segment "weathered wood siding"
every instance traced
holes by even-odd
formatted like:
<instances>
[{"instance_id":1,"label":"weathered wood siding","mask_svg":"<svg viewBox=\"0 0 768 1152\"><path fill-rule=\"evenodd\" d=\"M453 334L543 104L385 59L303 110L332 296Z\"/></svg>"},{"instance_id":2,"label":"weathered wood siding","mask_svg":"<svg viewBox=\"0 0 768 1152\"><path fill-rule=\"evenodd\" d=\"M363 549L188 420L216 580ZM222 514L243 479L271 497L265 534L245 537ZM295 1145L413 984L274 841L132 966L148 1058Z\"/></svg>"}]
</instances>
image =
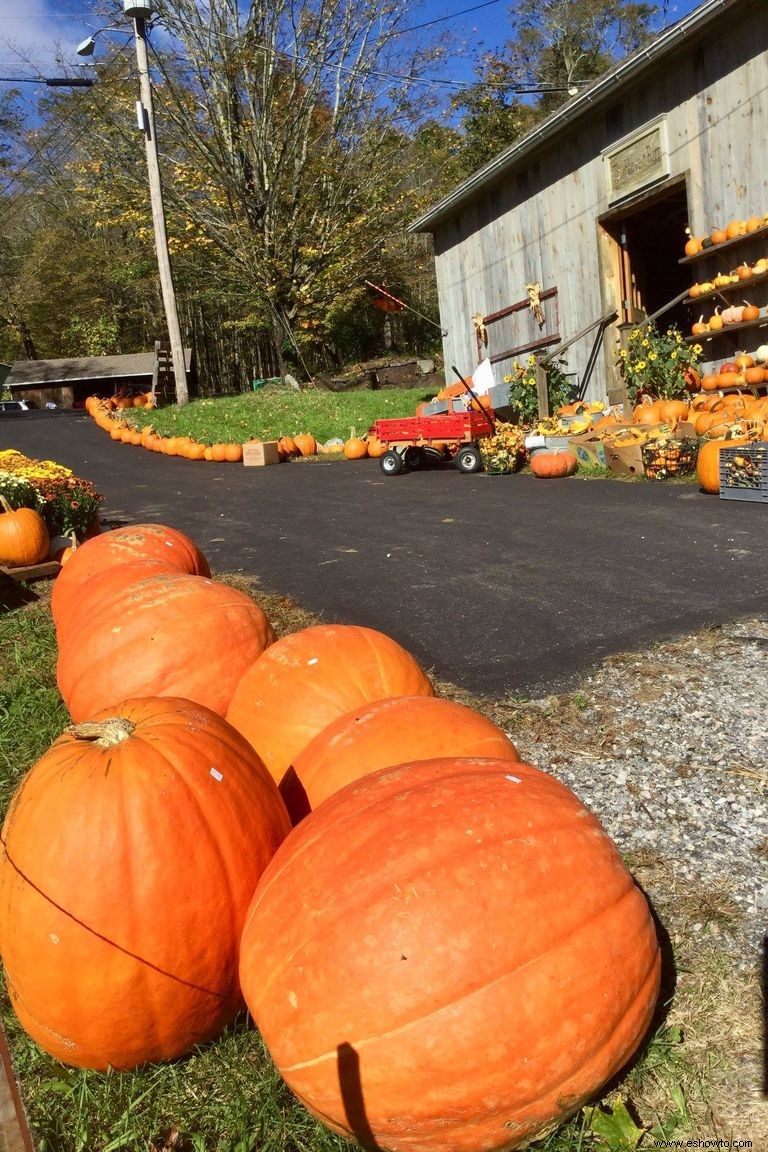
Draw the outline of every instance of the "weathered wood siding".
<instances>
[{"instance_id":1,"label":"weathered wood siding","mask_svg":"<svg viewBox=\"0 0 768 1152\"><path fill-rule=\"evenodd\" d=\"M456 216L438 223L434 234L441 320L449 335L444 340L445 363L469 372L477 358L472 315L493 313L525 297L525 284L537 280L543 288L558 287L560 335L564 340L620 302L618 270L612 248L599 221L611 209L604 150L659 117L665 117L669 155L669 183L686 176L690 227L699 236L732 219L768 213L768 167L761 151L768 134L768 24L761 4L746 2L698 37L690 36L639 82L616 89L614 97L586 110L537 153L524 156L496 187L480 191L473 202L458 206ZM493 326L490 351L518 345L541 334L527 313ZM603 398L610 383L616 332L610 328L589 391L590 398ZM590 337L568 352L569 364L581 374L591 345ZM704 277L698 265L691 265L692 280ZM507 366L500 363L495 372L499 378ZM679 256L686 238L681 234Z\"/></svg>"}]
</instances>

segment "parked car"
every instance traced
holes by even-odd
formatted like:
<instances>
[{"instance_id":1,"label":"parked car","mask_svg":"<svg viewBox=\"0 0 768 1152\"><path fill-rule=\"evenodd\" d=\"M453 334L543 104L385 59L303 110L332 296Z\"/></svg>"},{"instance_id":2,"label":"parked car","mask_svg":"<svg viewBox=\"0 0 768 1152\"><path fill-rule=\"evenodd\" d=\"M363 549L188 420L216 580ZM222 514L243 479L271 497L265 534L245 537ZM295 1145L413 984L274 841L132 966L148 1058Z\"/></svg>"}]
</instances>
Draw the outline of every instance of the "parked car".
<instances>
[{"instance_id":1,"label":"parked car","mask_svg":"<svg viewBox=\"0 0 768 1152\"><path fill-rule=\"evenodd\" d=\"M25 400L4 400L0 402L0 416L20 416L26 414L30 411L30 406Z\"/></svg>"}]
</instances>

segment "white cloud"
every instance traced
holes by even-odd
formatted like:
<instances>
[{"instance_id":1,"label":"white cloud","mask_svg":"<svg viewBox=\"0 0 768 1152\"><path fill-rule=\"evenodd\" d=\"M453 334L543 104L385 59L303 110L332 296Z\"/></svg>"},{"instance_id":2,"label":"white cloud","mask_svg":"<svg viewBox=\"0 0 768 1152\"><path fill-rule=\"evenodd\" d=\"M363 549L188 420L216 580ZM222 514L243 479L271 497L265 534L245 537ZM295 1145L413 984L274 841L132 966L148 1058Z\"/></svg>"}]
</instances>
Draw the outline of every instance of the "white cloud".
<instances>
[{"instance_id":1,"label":"white cloud","mask_svg":"<svg viewBox=\"0 0 768 1152\"><path fill-rule=\"evenodd\" d=\"M70 5L64 3L50 4L43 0L0 0L0 66L6 74L27 74L31 68L47 75L58 67L59 58L71 64L76 60L75 48L100 21L92 13L90 0L78 0Z\"/></svg>"}]
</instances>

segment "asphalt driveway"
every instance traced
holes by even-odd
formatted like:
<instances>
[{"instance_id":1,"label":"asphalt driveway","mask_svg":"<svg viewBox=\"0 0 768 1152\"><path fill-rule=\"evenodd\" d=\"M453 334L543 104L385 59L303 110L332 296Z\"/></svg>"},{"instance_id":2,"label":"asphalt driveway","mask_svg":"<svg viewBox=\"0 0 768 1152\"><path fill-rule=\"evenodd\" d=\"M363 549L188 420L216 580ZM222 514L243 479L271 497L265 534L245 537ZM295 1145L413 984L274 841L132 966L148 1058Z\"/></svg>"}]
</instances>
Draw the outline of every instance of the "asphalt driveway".
<instances>
[{"instance_id":1,"label":"asphalt driveway","mask_svg":"<svg viewBox=\"0 0 768 1152\"><path fill-rule=\"evenodd\" d=\"M543 482L528 476L461 475L451 466L385 479L375 462L299 462L264 468L184 461L113 442L81 413L32 413L29 417L0 420L0 448L13 447L39 458L53 458L93 481L106 498L102 516L111 523L162 521L189 533L205 551L214 570L257 575L265 588L289 595L325 619L374 626L394 636L437 674L476 692L504 696L532 696L570 684L605 655L638 647L686 630L768 610L768 505L728 502L698 493L696 486L570 480Z\"/></svg>"}]
</instances>

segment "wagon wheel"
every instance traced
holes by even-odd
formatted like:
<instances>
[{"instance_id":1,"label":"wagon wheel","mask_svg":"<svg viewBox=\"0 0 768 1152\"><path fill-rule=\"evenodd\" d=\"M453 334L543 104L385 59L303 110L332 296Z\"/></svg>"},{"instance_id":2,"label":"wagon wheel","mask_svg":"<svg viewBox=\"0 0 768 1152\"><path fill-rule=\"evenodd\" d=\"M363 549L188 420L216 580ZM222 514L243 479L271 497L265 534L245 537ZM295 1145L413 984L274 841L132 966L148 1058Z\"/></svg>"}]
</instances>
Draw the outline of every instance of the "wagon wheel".
<instances>
[{"instance_id":1,"label":"wagon wheel","mask_svg":"<svg viewBox=\"0 0 768 1152\"><path fill-rule=\"evenodd\" d=\"M406 468L414 470L418 469L424 464L424 455L422 450L417 447L411 446L405 449L403 457L403 461Z\"/></svg>"},{"instance_id":2,"label":"wagon wheel","mask_svg":"<svg viewBox=\"0 0 768 1152\"><path fill-rule=\"evenodd\" d=\"M467 474L473 473L481 470L483 466L481 453L477 447L473 444L464 444L458 450L455 459L455 465L460 472Z\"/></svg>"},{"instance_id":3,"label":"wagon wheel","mask_svg":"<svg viewBox=\"0 0 768 1152\"><path fill-rule=\"evenodd\" d=\"M390 449L380 457L380 467L383 473L388 476L393 476L402 472L404 468L403 459L397 451Z\"/></svg>"}]
</instances>

